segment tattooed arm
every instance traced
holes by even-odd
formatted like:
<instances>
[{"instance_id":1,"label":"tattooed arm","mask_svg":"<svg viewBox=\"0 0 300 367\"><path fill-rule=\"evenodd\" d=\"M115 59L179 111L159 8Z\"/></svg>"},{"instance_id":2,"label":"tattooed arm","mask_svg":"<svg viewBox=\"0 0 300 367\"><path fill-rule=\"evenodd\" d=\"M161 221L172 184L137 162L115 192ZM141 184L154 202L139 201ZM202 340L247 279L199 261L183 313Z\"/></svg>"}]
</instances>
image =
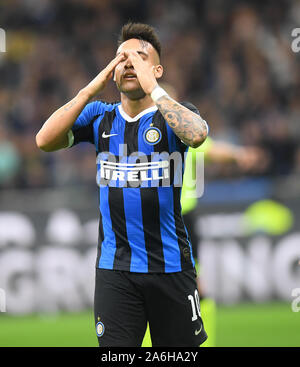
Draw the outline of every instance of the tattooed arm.
<instances>
[{"instance_id":1,"label":"tattooed arm","mask_svg":"<svg viewBox=\"0 0 300 367\"><path fill-rule=\"evenodd\" d=\"M174 132L185 144L194 148L200 146L205 141L208 131L206 122L197 114L177 102L169 96L167 94L158 84L156 79L162 77L162 66L149 63L147 58L144 60L138 52L134 51L128 51L127 55L133 66L141 86L146 95L150 95L165 119Z\"/></svg>"},{"instance_id":2,"label":"tattooed arm","mask_svg":"<svg viewBox=\"0 0 300 367\"><path fill-rule=\"evenodd\" d=\"M167 122L174 132L186 145L196 148L202 144L205 140L208 134L208 130L206 122L199 115L177 102L167 95L164 95L156 100L156 104L158 108Z\"/></svg>"}]
</instances>

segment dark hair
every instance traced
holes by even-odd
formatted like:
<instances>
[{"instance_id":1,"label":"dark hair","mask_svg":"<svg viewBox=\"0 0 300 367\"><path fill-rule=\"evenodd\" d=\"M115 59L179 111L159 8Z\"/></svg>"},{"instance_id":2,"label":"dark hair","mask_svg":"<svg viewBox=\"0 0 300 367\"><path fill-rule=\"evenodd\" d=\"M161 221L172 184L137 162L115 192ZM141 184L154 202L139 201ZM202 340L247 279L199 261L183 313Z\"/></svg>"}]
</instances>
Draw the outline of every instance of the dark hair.
<instances>
[{"instance_id":1,"label":"dark hair","mask_svg":"<svg viewBox=\"0 0 300 367\"><path fill-rule=\"evenodd\" d=\"M118 41L118 46L124 42L130 39L134 38L142 40L147 42L151 44L157 52L160 58L161 54L161 44L157 35L156 32L152 26L146 24L140 23L135 23L129 22L122 27Z\"/></svg>"}]
</instances>

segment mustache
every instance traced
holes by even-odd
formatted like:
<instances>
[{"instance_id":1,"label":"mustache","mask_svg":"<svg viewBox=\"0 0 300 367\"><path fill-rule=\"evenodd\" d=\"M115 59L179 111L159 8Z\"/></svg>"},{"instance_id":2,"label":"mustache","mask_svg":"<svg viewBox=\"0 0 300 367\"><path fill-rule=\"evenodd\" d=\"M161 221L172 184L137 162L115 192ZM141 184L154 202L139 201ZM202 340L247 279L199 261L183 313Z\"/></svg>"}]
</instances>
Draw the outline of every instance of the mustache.
<instances>
[{"instance_id":1,"label":"mustache","mask_svg":"<svg viewBox=\"0 0 300 367\"><path fill-rule=\"evenodd\" d=\"M137 75L134 69L129 69L131 70L124 70L121 75L122 78L128 76L128 75L132 75L136 77Z\"/></svg>"}]
</instances>

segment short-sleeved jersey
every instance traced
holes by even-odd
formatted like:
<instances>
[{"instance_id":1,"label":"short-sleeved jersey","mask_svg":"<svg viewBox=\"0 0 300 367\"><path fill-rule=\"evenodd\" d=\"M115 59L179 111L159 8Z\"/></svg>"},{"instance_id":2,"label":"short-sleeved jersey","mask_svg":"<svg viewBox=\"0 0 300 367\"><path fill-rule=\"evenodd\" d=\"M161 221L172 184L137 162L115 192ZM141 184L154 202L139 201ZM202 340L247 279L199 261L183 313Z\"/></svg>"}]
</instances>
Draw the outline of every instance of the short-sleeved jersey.
<instances>
[{"instance_id":1,"label":"short-sleeved jersey","mask_svg":"<svg viewBox=\"0 0 300 367\"><path fill-rule=\"evenodd\" d=\"M177 272L194 267L190 241L182 218L180 200L185 153L188 147L180 140L166 122L156 106L148 108L134 118L130 118L124 111L120 103L107 104L101 101L95 101L87 105L77 119L72 129L74 137L74 144L85 141L94 144L96 150L97 178L99 189L99 207L100 211L98 252L96 266L100 268L136 272ZM187 102L182 104L199 114L197 108Z\"/></svg>"}]
</instances>

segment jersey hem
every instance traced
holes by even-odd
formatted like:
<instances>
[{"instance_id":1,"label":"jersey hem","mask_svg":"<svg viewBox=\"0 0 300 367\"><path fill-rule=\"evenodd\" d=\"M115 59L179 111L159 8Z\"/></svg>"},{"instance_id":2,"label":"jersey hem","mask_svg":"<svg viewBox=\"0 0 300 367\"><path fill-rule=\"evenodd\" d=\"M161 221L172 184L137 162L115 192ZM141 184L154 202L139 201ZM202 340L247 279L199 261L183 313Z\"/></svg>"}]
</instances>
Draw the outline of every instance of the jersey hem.
<instances>
[{"instance_id":1,"label":"jersey hem","mask_svg":"<svg viewBox=\"0 0 300 367\"><path fill-rule=\"evenodd\" d=\"M144 271L137 268L131 267L131 269L128 269L128 267L118 266L113 268L110 266L100 265L102 266L96 265L96 269L103 269L115 271L126 271L132 273L142 273L146 274L153 273L163 273L161 274L168 273L176 273L185 271L193 269L196 267L191 264L190 266L182 268L179 269L178 267L170 270L160 271L162 270L156 270Z\"/></svg>"}]
</instances>

